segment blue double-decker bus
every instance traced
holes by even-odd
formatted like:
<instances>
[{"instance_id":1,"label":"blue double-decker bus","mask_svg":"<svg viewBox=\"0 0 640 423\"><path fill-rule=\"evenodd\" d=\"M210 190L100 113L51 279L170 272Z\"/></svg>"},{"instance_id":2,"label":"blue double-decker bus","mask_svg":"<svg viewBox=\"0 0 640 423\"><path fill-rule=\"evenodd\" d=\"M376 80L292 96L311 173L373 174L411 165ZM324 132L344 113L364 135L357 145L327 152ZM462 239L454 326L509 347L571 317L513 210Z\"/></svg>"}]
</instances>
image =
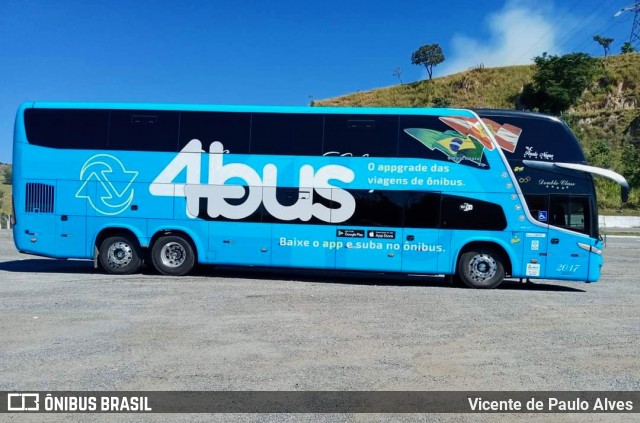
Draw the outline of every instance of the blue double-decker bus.
<instances>
[{"instance_id":1,"label":"blue double-decker bus","mask_svg":"<svg viewBox=\"0 0 640 423\"><path fill-rule=\"evenodd\" d=\"M109 274L137 273L146 260L163 275L187 275L197 263L212 264L353 270L415 274L442 274L475 288L496 288L506 277L597 282L602 264L592 172L616 179L626 188L624 178L612 172L587 166L576 139L560 120L523 113L436 109L265 107L144 104L32 103L24 103L17 112L13 147L14 239L19 252L57 258L92 259ZM569 137L570 153L552 153L546 145L562 146L557 137Z\"/></svg>"}]
</instances>

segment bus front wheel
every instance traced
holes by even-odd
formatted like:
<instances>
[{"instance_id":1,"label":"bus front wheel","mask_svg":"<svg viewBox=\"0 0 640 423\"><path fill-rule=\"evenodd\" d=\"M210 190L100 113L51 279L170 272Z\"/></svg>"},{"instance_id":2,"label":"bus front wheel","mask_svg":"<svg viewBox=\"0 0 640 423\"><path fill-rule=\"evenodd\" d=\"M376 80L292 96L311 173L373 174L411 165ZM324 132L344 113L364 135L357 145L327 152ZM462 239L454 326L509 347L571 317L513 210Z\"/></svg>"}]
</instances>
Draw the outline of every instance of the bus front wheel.
<instances>
[{"instance_id":1,"label":"bus front wheel","mask_svg":"<svg viewBox=\"0 0 640 423\"><path fill-rule=\"evenodd\" d=\"M162 236L154 244L151 252L151 256L154 267L162 274L172 276L182 276L188 274L193 268L195 264L195 256L194 251L190 243L182 237L175 235Z\"/></svg>"},{"instance_id":2,"label":"bus front wheel","mask_svg":"<svg viewBox=\"0 0 640 423\"><path fill-rule=\"evenodd\" d=\"M107 273L114 274L130 274L138 272L142 265L142 259L139 246L135 241L126 236L114 236L106 238L100 245L99 252L99 260L102 267Z\"/></svg>"},{"instance_id":3,"label":"bus front wheel","mask_svg":"<svg viewBox=\"0 0 640 423\"><path fill-rule=\"evenodd\" d=\"M504 266L500 255L489 249L480 248L473 251L467 251L461 255L458 265L458 273L460 278L465 285L471 288L484 289L490 289L495 288L503 282L505 275Z\"/></svg>"}]
</instances>

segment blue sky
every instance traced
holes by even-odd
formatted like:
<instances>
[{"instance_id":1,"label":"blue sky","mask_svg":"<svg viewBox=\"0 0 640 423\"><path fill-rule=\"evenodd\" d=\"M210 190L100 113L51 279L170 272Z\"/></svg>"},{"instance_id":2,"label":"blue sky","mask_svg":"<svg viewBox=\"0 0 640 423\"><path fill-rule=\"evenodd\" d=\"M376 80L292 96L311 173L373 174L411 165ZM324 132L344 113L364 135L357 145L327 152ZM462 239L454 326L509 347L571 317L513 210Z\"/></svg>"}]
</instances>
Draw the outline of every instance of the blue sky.
<instances>
[{"instance_id":1,"label":"blue sky","mask_svg":"<svg viewBox=\"0 0 640 423\"><path fill-rule=\"evenodd\" d=\"M440 43L447 60L435 69L434 77L454 73L482 63L485 67L532 63L531 59L545 51L556 54L581 51L600 56L603 49L592 40L594 33L615 38L611 52L619 52L621 43L629 39L633 15L628 12L614 19L613 14L633 0L548 0L530 1L518 0L378 1L224 1L34 1L0 0L0 162L11 162L11 143L15 110L22 101L83 101L287 105L307 105L311 99L321 99L357 91L398 84L392 70L400 66L402 81L410 82L425 78L424 70L410 63L410 54L422 44Z\"/></svg>"}]
</instances>

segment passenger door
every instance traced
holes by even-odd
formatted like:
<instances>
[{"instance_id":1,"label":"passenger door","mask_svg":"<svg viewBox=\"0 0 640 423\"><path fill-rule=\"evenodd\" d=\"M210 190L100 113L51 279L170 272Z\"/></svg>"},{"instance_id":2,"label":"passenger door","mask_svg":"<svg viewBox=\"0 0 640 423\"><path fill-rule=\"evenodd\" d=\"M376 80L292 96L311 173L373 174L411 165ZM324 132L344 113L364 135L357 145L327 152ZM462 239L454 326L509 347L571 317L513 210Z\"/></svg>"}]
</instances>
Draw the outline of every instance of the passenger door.
<instances>
[{"instance_id":1,"label":"passenger door","mask_svg":"<svg viewBox=\"0 0 640 423\"><path fill-rule=\"evenodd\" d=\"M544 278L549 271L547 266L548 246L549 203L549 194L536 194L532 195L525 195L526 203L532 217L542 224L534 230L528 231L524 233L524 238L522 268L522 276L533 278Z\"/></svg>"},{"instance_id":2,"label":"passenger door","mask_svg":"<svg viewBox=\"0 0 640 423\"><path fill-rule=\"evenodd\" d=\"M586 281L588 277L590 253L579 247L575 235L568 232L550 227L548 235L547 254L547 270L546 277L550 279L565 279ZM590 227L589 196L550 195L549 210L549 224L555 226L577 232L588 233ZM586 238L584 243L591 244L590 239Z\"/></svg>"},{"instance_id":3,"label":"passenger door","mask_svg":"<svg viewBox=\"0 0 640 423\"><path fill-rule=\"evenodd\" d=\"M409 192L405 204L403 236L402 240L403 246L402 271L408 273L427 273L432 274L439 273L439 260L443 265L447 262L439 257L449 248L444 246L440 238L439 222L440 218L440 193Z\"/></svg>"}]
</instances>

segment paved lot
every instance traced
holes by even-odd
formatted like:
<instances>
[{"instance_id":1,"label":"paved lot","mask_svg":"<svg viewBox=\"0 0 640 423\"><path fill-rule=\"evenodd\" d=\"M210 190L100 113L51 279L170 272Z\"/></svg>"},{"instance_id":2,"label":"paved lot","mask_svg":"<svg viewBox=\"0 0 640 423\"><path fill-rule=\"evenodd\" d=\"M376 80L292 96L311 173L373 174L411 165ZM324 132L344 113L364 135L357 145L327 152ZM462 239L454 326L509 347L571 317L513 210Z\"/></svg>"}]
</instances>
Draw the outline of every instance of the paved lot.
<instances>
[{"instance_id":1,"label":"paved lot","mask_svg":"<svg viewBox=\"0 0 640 423\"><path fill-rule=\"evenodd\" d=\"M450 288L440 278L414 279L369 275L361 277L205 268L195 276L183 278L163 277L153 274L113 277L95 272L89 262L48 260L17 254L6 230L0 231L0 390L510 390L640 390L640 237L608 237L603 280L595 284L546 282L533 284L505 283L499 290L485 291ZM230 416L237 420L326 420L367 421L368 416L287 416ZM429 416L442 420L476 419L495 422L497 416L440 416ZM179 421L208 420L208 416L171 416ZM68 421L69 417L40 415L37 419ZM600 421L597 415L582 415L574 421ZM376 416L376 420L395 420L398 416ZM90 418L102 421L115 418L102 415ZM622 416L607 415L606 420L624 420ZM132 416L122 415L119 421L130 421ZM23 422L26 415L10 417ZM536 422L544 416L531 416Z\"/></svg>"}]
</instances>

